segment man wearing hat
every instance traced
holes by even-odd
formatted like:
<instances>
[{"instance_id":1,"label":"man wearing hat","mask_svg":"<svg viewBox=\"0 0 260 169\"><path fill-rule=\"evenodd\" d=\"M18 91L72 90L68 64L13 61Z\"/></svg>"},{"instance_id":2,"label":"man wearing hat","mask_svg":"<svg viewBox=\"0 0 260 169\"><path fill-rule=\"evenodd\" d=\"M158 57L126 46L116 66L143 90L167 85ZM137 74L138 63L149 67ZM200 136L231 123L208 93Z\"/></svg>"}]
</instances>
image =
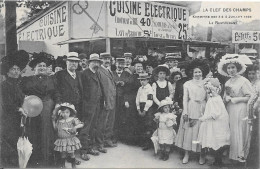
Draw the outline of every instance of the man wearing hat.
<instances>
[{"instance_id":1,"label":"man wearing hat","mask_svg":"<svg viewBox=\"0 0 260 169\"><path fill-rule=\"evenodd\" d=\"M125 66L125 58L116 58L116 70L115 70L111 73L113 73L114 80L116 84L116 102L115 119L114 136L116 140L119 139L122 131L121 128L122 123L124 123L123 117L125 112L124 105L124 94L125 84L131 75L129 72L124 70Z\"/></svg>"},{"instance_id":2,"label":"man wearing hat","mask_svg":"<svg viewBox=\"0 0 260 169\"><path fill-rule=\"evenodd\" d=\"M150 76L148 73L142 73L140 74L138 79L139 79L142 86L139 89L137 93L136 100L136 105L138 113L138 130L137 130L140 136L140 138L143 142L143 150L147 150L152 147L152 143L150 139L152 135L153 131L153 118L154 118L152 110L153 100L153 94L154 94L153 90L151 86L148 82L149 82Z\"/></svg>"},{"instance_id":3,"label":"man wearing hat","mask_svg":"<svg viewBox=\"0 0 260 169\"><path fill-rule=\"evenodd\" d=\"M180 71L179 68L177 68L179 60L181 59L181 55L178 53L169 53L171 54L166 54L165 60L165 64L167 64L169 68L171 73L176 71Z\"/></svg>"},{"instance_id":4,"label":"man wearing hat","mask_svg":"<svg viewBox=\"0 0 260 169\"><path fill-rule=\"evenodd\" d=\"M98 121L102 118L100 109L101 105L100 105L102 97L102 90L100 81L97 72L102 62L102 60L100 59L98 54L95 53L90 55L90 58L88 62L89 66L87 69L82 72L82 76L83 94L83 100L82 117L81 121L84 122L85 126L81 129L79 137L82 145L81 154L81 158L86 161L90 159L89 158L87 154L91 154L95 156L99 155L99 152L94 149L97 143L97 145L100 151L105 151L104 149L100 149L100 145L102 144L102 139L100 142L100 137L101 139L103 134L101 128L99 127L103 127L99 124L103 122Z\"/></svg>"},{"instance_id":5,"label":"man wearing hat","mask_svg":"<svg viewBox=\"0 0 260 169\"><path fill-rule=\"evenodd\" d=\"M2 167L10 167L14 168L18 167L17 145L17 141L21 133L20 124L21 120L21 116L19 111L26 115L21 107L25 96L21 89L19 85L21 81L20 78L21 72L26 66L29 60L29 54L22 50L14 53L8 56L3 57L1 60L1 74L5 76L6 80L1 83L1 113L2 113L1 120L1 128L1 147Z\"/></svg>"},{"instance_id":6,"label":"man wearing hat","mask_svg":"<svg viewBox=\"0 0 260 169\"><path fill-rule=\"evenodd\" d=\"M126 143L130 144L134 144L136 145L140 143L136 133L137 127L136 129L138 115L135 101L137 93L138 90L141 85L139 79L138 81L139 74L143 72L143 62L137 59L135 59L132 64L133 64L135 69L134 72L125 83L125 88L124 93L125 91L124 98L126 111L123 117L125 120L125 122L123 126L122 125L122 130L124 131L122 136Z\"/></svg>"},{"instance_id":7,"label":"man wearing hat","mask_svg":"<svg viewBox=\"0 0 260 169\"><path fill-rule=\"evenodd\" d=\"M83 71L88 68L88 61L89 57L84 53L80 53L79 56L80 60L79 64L81 68L82 72Z\"/></svg>"},{"instance_id":8,"label":"man wearing hat","mask_svg":"<svg viewBox=\"0 0 260 169\"><path fill-rule=\"evenodd\" d=\"M101 110L104 115L104 119L100 119L100 123L105 122L104 131L104 146L107 147L114 147L117 145L112 142L112 138L114 135L114 127L115 117L116 91L116 87L111 69L111 62L112 56L108 53L102 53L101 52L100 57L103 62L101 66L97 72L100 80L104 96L101 104L102 110Z\"/></svg>"},{"instance_id":9,"label":"man wearing hat","mask_svg":"<svg viewBox=\"0 0 260 169\"><path fill-rule=\"evenodd\" d=\"M133 57L132 53L124 53L123 56L125 59L125 70L129 72L131 74L135 73L134 72L134 67L130 65L132 65Z\"/></svg>"}]
</instances>

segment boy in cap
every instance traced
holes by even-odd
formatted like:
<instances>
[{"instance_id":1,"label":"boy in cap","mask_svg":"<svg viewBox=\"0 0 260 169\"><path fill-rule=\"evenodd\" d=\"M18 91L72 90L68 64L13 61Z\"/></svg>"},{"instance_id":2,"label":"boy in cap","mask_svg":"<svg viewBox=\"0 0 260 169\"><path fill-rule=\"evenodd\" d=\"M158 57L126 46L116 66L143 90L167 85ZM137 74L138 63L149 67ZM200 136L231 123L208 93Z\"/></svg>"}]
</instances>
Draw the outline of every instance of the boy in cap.
<instances>
[{"instance_id":1,"label":"boy in cap","mask_svg":"<svg viewBox=\"0 0 260 169\"><path fill-rule=\"evenodd\" d=\"M153 129L153 113L151 110L151 108L153 104L153 90L151 86L148 82L149 82L150 76L146 73L141 73L143 74L139 74L139 79L142 86L139 89L137 93L136 100L136 105L139 117L138 120L138 132L141 136L142 140L144 141L144 145L143 150L148 150L150 147L151 149L151 141L150 139L152 135Z\"/></svg>"},{"instance_id":2,"label":"boy in cap","mask_svg":"<svg viewBox=\"0 0 260 169\"><path fill-rule=\"evenodd\" d=\"M170 54L166 55L165 60L165 64L167 64L169 68L171 73L176 71L180 71L179 68L177 68L179 60L181 59L181 55L178 53L172 53L174 54Z\"/></svg>"},{"instance_id":3,"label":"boy in cap","mask_svg":"<svg viewBox=\"0 0 260 169\"><path fill-rule=\"evenodd\" d=\"M125 58L125 70L129 72L131 74L135 73L134 72L134 68L135 67L131 66L133 61L133 57L132 53L124 53L123 57Z\"/></svg>"}]
</instances>

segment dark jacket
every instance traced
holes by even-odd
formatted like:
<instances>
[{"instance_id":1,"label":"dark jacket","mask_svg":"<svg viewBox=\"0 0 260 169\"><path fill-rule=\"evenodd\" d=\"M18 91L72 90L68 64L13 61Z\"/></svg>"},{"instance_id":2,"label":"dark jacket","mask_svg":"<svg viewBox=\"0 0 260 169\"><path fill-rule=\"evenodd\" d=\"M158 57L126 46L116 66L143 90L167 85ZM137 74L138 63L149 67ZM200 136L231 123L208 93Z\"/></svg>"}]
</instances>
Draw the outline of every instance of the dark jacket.
<instances>
[{"instance_id":1,"label":"dark jacket","mask_svg":"<svg viewBox=\"0 0 260 169\"><path fill-rule=\"evenodd\" d=\"M59 71L56 75L57 83L58 103L64 102L68 102L75 105L81 104L80 103L82 99L82 94L83 90L81 77L81 73L77 71L76 72L76 78L78 85L78 87L77 88L74 84L73 86L73 80L74 80L68 72L67 69L66 69Z\"/></svg>"},{"instance_id":2,"label":"dark jacket","mask_svg":"<svg viewBox=\"0 0 260 169\"><path fill-rule=\"evenodd\" d=\"M129 79L131 75L129 72L125 71L123 71L120 77L118 75L116 71L111 72L113 73L113 77L115 82L122 81L126 84L126 83ZM124 94L124 90L125 86L117 85L116 88L117 92L117 96L123 96Z\"/></svg>"},{"instance_id":3,"label":"dark jacket","mask_svg":"<svg viewBox=\"0 0 260 169\"><path fill-rule=\"evenodd\" d=\"M98 105L97 102L100 102L102 96L101 85L99 80L97 74L92 72L90 69L85 69L82 74L82 78L83 94L83 110L82 116L87 115L85 114L99 113L95 111L98 109L95 107Z\"/></svg>"}]
</instances>

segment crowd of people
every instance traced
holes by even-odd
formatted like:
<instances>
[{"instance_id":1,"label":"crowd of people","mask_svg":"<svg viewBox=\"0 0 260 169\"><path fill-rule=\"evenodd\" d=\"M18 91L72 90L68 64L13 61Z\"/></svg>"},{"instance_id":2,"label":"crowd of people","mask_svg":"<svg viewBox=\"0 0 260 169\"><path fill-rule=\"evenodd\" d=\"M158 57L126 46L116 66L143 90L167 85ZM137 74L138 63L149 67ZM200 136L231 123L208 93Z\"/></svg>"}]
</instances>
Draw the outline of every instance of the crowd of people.
<instances>
[{"instance_id":1,"label":"crowd of people","mask_svg":"<svg viewBox=\"0 0 260 169\"><path fill-rule=\"evenodd\" d=\"M213 68L206 59L192 59L184 66L178 66L180 55L170 55L159 61L150 57L142 56L135 57L130 53L125 53L114 61L110 53L104 53L87 55L83 53L70 52L65 56L55 58L51 55L43 52L35 53L30 57L26 51L20 50L2 59L1 72L6 78L1 84L2 95L1 104L2 113L1 122L2 135L1 146L2 160L4 165L18 166L16 147L17 141L23 130L33 146L33 151L28 165L34 167L58 165L65 168L65 160L71 162L73 169L82 162L75 157L75 151L78 151L81 159L86 161L91 160L89 155L97 156L108 151L107 147L117 147L118 141L128 145L139 146L146 150L154 148L162 160L167 161L172 150L183 153L182 164L188 164L191 151L199 154L199 164L203 165L206 161L205 157L207 153L212 152L216 155L214 165L222 166L222 156L229 153L229 157L234 165L242 165L246 162L256 165L258 158L258 117L260 99L258 97L260 90L260 74L259 69L256 65L247 66L237 57L222 57ZM27 117L28 111L22 108L24 98L33 94L42 100L43 108L40 115L35 117ZM30 66L35 73L30 76L23 75L26 65ZM26 117L25 125L21 129L21 117Z\"/></svg>"}]
</instances>

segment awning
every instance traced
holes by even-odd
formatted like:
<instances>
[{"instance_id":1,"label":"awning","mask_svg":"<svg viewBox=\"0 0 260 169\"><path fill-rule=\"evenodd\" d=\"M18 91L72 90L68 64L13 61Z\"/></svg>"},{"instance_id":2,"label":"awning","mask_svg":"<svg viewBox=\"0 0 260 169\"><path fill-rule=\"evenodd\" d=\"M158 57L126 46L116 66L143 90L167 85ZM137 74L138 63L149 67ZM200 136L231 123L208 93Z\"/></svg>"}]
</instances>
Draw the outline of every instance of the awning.
<instances>
[{"instance_id":1,"label":"awning","mask_svg":"<svg viewBox=\"0 0 260 169\"><path fill-rule=\"evenodd\" d=\"M55 45L61 45L73 43L83 42L90 41L102 40L106 38L78 38L76 39L71 39L59 42L54 44Z\"/></svg>"}]
</instances>

